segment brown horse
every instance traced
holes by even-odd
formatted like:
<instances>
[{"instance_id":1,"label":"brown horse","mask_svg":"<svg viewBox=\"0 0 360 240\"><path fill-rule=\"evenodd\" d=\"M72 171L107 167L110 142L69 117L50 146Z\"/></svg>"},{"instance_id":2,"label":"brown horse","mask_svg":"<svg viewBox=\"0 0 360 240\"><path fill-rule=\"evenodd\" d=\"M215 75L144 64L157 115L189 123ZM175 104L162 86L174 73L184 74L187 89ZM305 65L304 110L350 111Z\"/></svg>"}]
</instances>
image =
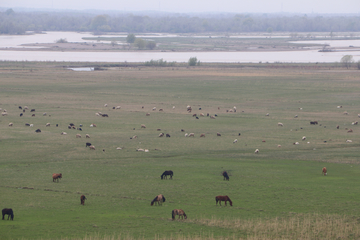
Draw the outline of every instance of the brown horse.
<instances>
[{"instance_id":1,"label":"brown horse","mask_svg":"<svg viewBox=\"0 0 360 240\"><path fill-rule=\"evenodd\" d=\"M85 201L86 200L88 199L84 196L86 195L81 195L80 199L81 201L81 205L84 205Z\"/></svg>"},{"instance_id":2,"label":"brown horse","mask_svg":"<svg viewBox=\"0 0 360 240\"><path fill-rule=\"evenodd\" d=\"M232 202L228 196L227 195L225 196L216 196L216 206L219 201L219 205L221 206L221 201L225 201L225 206L227 205L227 201L229 201L230 205L231 206L232 206Z\"/></svg>"},{"instance_id":3,"label":"brown horse","mask_svg":"<svg viewBox=\"0 0 360 240\"><path fill-rule=\"evenodd\" d=\"M4 216L7 215L8 215L8 219L6 220L9 220L10 216L12 221L14 217L13 210L10 208L5 208L3 209L2 210L2 220L4 220Z\"/></svg>"},{"instance_id":4,"label":"brown horse","mask_svg":"<svg viewBox=\"0 0 360 240\"><path fill-rule=\"evenodd\" d=\"M187 219L187 215L185 213L182 209L174 209L172 212L172 220L175 220L175 216L178 215L179 215L179 220L181 216L183 219Z\"/></svg>"},{"instance_id":5,"label":"brown horse","mask_svg":"<svg viewBox=\"0 0 360 240\"><path fill-rule=\"evenodd\" d=\"M326 167L323 167L322 172L322 173L325 177L327 175L327 171Z\"/></svg>"},{"instance_id":6,"label":"brown horse","mask_svg":"<svg viewBox=\"0 0 360 240\"><path fill-rule=\"evenodd\" d=\"M61 179L62 178L62 174L60 173L56 174L58 173L55 173L51 176L53 177L53 181L54 183L56 179L58 183L60 178Z\"/></svg>"},{"instance_id":7,"label":"brown horse","mask_svg":"<svg viewBox=\"0 0 360 240\"><path fill-rule=\"evenodd\" d=\"M155 197L151 203L151 206L153 206L155 202L155 206L157 202L158 205L162 205L163 201L164 203L166 199L165 198L162 194L159 194L159 195Z\"/></svg>"},{"instance_id":8,"label":"brown horse","mask_svg":"<svg viewBox=\"0 0 360 240\"><path fill-rule=\"evenodd\" d=\"M224 180L230 181L229 180L229 176L227 172L225 171L224 170L222 174L224 178Z\"/></svg>"}]
</instances>

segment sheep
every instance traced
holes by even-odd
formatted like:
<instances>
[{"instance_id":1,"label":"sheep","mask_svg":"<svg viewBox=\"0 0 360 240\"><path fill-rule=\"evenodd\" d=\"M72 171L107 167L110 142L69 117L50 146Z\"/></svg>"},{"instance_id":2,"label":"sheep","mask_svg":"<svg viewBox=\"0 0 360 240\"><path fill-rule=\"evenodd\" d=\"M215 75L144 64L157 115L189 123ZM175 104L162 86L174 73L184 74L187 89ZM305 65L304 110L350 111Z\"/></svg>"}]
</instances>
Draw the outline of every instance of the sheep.
<instances>
[{"instance_id":1,"label":"sheep","mask_svg":"<svg viewBox=\"0 0 360 240\"><path fill-rule=\"evenodd\" d=\"M30 127L33 127L35 125L31 124L30 123Z\"/></svg>"},{"instance_id":2,"label":"sheep","mask_svg":"<svg viewBox=\"0 0 360 240\"><path fill-rule=\"evenodd\" d=\"M204 133L199 136L201 137L205 137L205 134Z\"/></svg>"},{"instance_id":3,"label":"sheep","mask_svg":"<svg viewBox=\"0 0 360 240\"><path fill-rule=\"evenodd\" d=\"M346 111L345 110L343 114L345 115L348 115L348 112Z\"/></svg>"},{"instance_id":4,"label":"sheep","mask_svg":"<svg viewBox=\"0 0 360 240\"><path fill-rule=\"evenodd\" d=\"M237 109L235 105L233 108L235 111Z\"/></svg>"},{"instance_id":5,"label":"sheep","mask_svg":"<svg viewBox=\"0 0 360 240\"><path fill-rule=\"evenodd\" d=\"M171 107L174 109L175 109L175 106Z\"/></svg>"},{"instance_id":6,"label":"sheep","mask_svg":"<svg viewBox=\"0 0 360 240\"><path fill-rule=\"evenodd\" d=\"M279 148L282 146L280 145L276 146Z\"/></svg>"},{"instance_id":7,"label":"sheep","mask_svg":"<svg viewBox=\"0 0 360 240\"><path fill-rule=\"evenodd\" d=\"M283 123L279 122L278 121L278 126L279 126L283 127Z\"/></svg>"},{"instance_id":8,"label":"sheep","mask_svg":"<svg viewBox=\"0 0 360 240\"><path fill-rule=\"evenodd\" d=\"M144 152L144 149L138 148L140 149L135 150L139 152Z\"/></svg>"},{"instance_id":9,"label":"sheep","mask_svg":"<svg viewBox=\"0 0 360 240\"><path fill-rule=\"evenodd\" d=\"M198 115L195 113L191 116L196 117Z\"/></svg>"},{"instance_id":10,"label":"sheep","mask_svg":"<svg viewBox=\"0 0 360 240\"><path fill-rule=\"evenodd\" d=\"M189 133L188 137L194 137L194 133Z\"/></svg>"},{"instance_id":11,"label":"sheep","mask_svg":"<svg viewBox=\"0 0 360 240\"><path fill-rule=\"evenodd\" d=\"M338 124L336 128L339 129L339 125Z\"/></svg>"},{"instance_id":12,"label":"sheep","mask_svg":"<svg viewBox=\"0 0 360 240\"><path fill-rule=\"evenodd\" d=\"M6 108L5 110L4 108L3 112L7 112Z\"/></svg>"},{"instance_id":13,"label":"sheep","mask_svg":"<svg viewBox=\"0 0 360 240\"><path fill-rule=\"evenodd\" d=\"M62 132L61 135L67 135L67 133L66 132Z\"/></svg>"},{"instance_id":14,"label":"sheep","mask_svg":"<svg viewBox=\"0 0 360 240\"><path fill-rule=\"evenodd\" d=\"M299 145L299 142L295 142L295 143L292 144L294 145Z\"/></svg>"},{"instance_id":15,"label":"sheep","mask_svg":"<svg viewBox=\"0 0 360 240\"><path fill-rule=\"evenodd\" d=\"M155 111L156 109L156 107L152 107L154 108L151 110Z\"/></svg>"},{"instance_id":16,"label":"sheep","mask_svg":"<svg viewBox=\"0 0 360 240\"><path fill-rule=\"evenodd\" d=\"M35 117L35 114L32 114L32 117Z\"/></svg>"},{"instance_id":17,"label":"sheep","mask_svg":"<svg viewBox=\"0 0 360 240\"><path fill-rule=\"evenodd\" d=\"M50 123L46 123L46 127L50 127Z\"/></svg>"},{"instance_id":18,"label":"sheep","mask_svg":"<svg viewBox=\"0 0 360 240\"><path fill-rule=\"evenodd\" d=\"M144 152L149 152L149 150L148 149L144 149Z\"/></svg>"},{"instance_id":19,"label":"sheep","mask_svg":"<svg viewBox=\"0 0 360 240\"><path fill-rule=\"evenodd\" d=\"M269 112L268 114L267 112L265 116L269 116Z\"/></svg>"},{"instance_id":20,"label":"sheep","mask_svg":"<svg viewBox=\"0 0 360 240\"><path fill-rule=\"evenodd\" d=\"M303 136L302 139L302 141L306 140L306 136Z\"/></svg>"},{"instance_id":21,"label":"sheep","mask_svg":"<svg viewBox=\"0 0 360 240\"><path fill-rule=\"evenodd\" d=\"M217 136L221 136L222 135L218 132L217 131Z\"/></svg>"},{"instance_id":22,"label":"sheep","mask_svg":"<svg viewBox=\"0 0 360 240\"><path fill-rule=\"evenodd\" d=\"M342 106L337 106L337 108L342 108Z\"/></svg>"},{"instance_id":23,"label":"sheep","mask_svg":"<svg viewBox=\"0 0 360 240\"><path fill-rule=\"evenodd\" d=\"M354 121L356 122L352 122L352 125L358 125L358 121Z\"/></svg>"},{"instance_id":24,"label":"sheep","mask_svg":"<svg viewBox=\"0 0 360 240\"><path fill-rule=\"evenodd\" d=\"M30 126L30 124L29 123L25 123L25 126Z\"/></svg>"},{"instance_id":25,"label":"sheep","mask_svg":"<svg viewBox=\"0 0 360 240\"><path fill-rule=\"evenodd\" d=\"M254 153L257 153L255 154L259 153L259 149L256 149Z\"/></svg>"},{"instance_id":26,"label":"sheep","mask_svg":"<svg viewBox=\"0 0 360 240\"><path fill-rule=\"evenodd\" d=\"M24 111L26 108L26 110L30 109L26 106L24 106Z\"/></svg>"},{"instance_id":27,"label":"sheep","mask_svg":"<svg viewBox=\"0 0 360 240\"><path fill-rule=\"evenodd\" d=\"M359 119L360 118L360 114L358 114Z\"/></svg>"},{"instance_id":28,"label":"sheep","mask_svg":"<svg viewBox=\"0 0 360 240\"><path fill-rule=\"evenodd\" d=\"M238 141L236 138L233 142L233 143L237 143Z\"/></svg>"},{"instance_id":29,"label":"sheep","mask_svg":"<svg viewBox=\"0 0 360 240\"><path fill-rule=\"evenodd\" d=\"M86 147L93 145L92 144L88 142L86 142Z\"/></svg>"},{"instance_id":30,"label":"sheep","mask_svg":"<svg viewBox=\"0 0 360 240\"><path fill-rule=\"evenodd\" d=\"M35 112L35 109L31 109L30 112Z\"/></svg>"},{"instance_id":31,"label":"sheep","mask_svg":"<svg viewBox=\"0 0 360 240\"><path fill-rule=\"evenodd\" d=\"M96 124L91 124L90 127L96 127Z\"/></svg>"},{"instance_id":32,"label":"sheep","mask_svg":"<svg viewBox=\"0 0 360 240\"><path fill-rule=\"evenodd\" d=\"M44 111L43 116L46 116L48 114L45 112Z\"/></svg>"},{"instance_id":33,"label":"sheep","mask_svg":"<svg viewBox=\"0 0 360 240\"><path fill-rule=\"evenodd\" d=\"M150 116L150 113L146 113L146 116Z\"/></svg>"},{"instance_id":34,"label":"sheep","mask_svg":"<svg viewBox=\"0 0 360 240\"><path fill-rule=\"evenodd\" d=\"M24 116L23 115L23 113L20 113L20 117Z\"/></svg>"},{"instance_id":35,"label":"sheep","mask_svg":"<svg viewBox=\"0 0 360 240\"><path fill-rule=\"evenodd\" d=\"M130 139L137 139L137 135L135 135Z\"/></svg>"},{"instance_id":36,"label":"sheep","mask_svg":"<svg viewBox=\"0 0 360 240\"><path fill-rule=\"evenodd\" d=\"M109 104L104 104L104 107L107 107L108 105Z\"/></svg>"},{"instance_id":37,"label":"sheep","mask_svg":"<svg viewBox=\"0 0 360 240\"><path fill-rule=\"evenodd\" d=\"M350 129L346 132L351 133L354 131L351 129Z\"/></svg>"},{"instance_id":38,"label":"sheep","mask_svg":"<svg viewBox=\"0 0 360 240\"><path fill-rule=\"evenodd\" d=\"M216 119L215 116L211 115L210 118L211 119Z\"/></svg>"},{"instance_id":39,"label":"sheep","mask_svg":"<svg viewBox=\"0 0 360 240\"><path fill-rule=\"evenodd\" d=\"M160 127L159 129L158 127L157 131L161 131Z\"/></svg>"},{"instance_id":40,"label":"sheep","mask_svg":"<svg viewBox=\"0 0 360 240\"><path fill-rule=\"evenodd\" d=\"M99 113L95 113L96 116L100 116L100 114Z\"/></svg>"},{"instance_id":41,"label":"sheep","mask_svg":"<svg viewBox=\"0 0 360 240\"><path fill-rule=\"evenodd\" d=\"M160 133L159 136L159 137L163 137L164 135L164 133Z\"/></svg>"},{"instance_id":42,"label":"sheep","mask_svg":"<svg viewBox=\"0 0 360 240\"><path fill-rule=\"evenodd\" d=\"M90 147L89 145L90 150L95 150L95 146L91 145Z\"/></svg>"},{"instance_id":43,"label":"sheep","mask_svg":"<svg viewBox=\"0 0 360 240\"><path fill-rule=\"evenodd\" d=\"M185 137L188 137L188 133L185 133Z\"/></svg>"},{"instance_id":44,"label":"sheep","mask_svg":"<svg viewBox=\"0 0 360 240\"><path fill-rule=\"evenodd\" d=\"M76 138L81 138L81 135L80 134L76 134Z\"/></svg>"},{"instance_id":45,"label":"sheep","mask_svg":"<svg viewBox=\"0 0 360 240\"><path fill-rule=\"evenodd\" d=\"M12 127L13 125L13 123L11 121L9 124L9 127Z\"/></svg>"},{"instance_id":46,"label":"sheep","mask_svg":"<svg viewBox=\"0 0 360 240\"><path fill-rule=\"evenodd\" d=\"M147 127L143 124L141 124L141 128L145 128Z\"/></svg>"},{"instance_id":47,"label":"sheep","mask_svg":"<svg viewBox=\"0 0 360 240\"><path fill-rule=\"evenodd\" d=\"M163 112L163 109L159 109L159 111Z\"/></svg>"},{"instance_id":48,"label":"sheep","mask_svg":"<svg viewBox=\"0 0 360 240\"><path fill-rule=\"evenodd\" d=\"M144 109L144 106L142 106L142 109Z\"/></svg>"},{"instance_id":49,"label":"sheep","mask_svg":"<svg viewBox=\"0 0 360 240\"><path fill-rule=\"evenodd\" d=\"M88 134L86 134L86 138L90 138L90 135Z\"/></svg>"},{"instance_id":50,"label":"sheep","mask_svg":"<svg viewBox=\"0 0 360 240\"><path fill-rule=\"evenodd\" d=\"M199 114L201 115L199 116L204 117L204 114L202 113Z\"/></svg>"},{"instance_id":51,"label":"sheep","mask_svg":"<svg viewBox=\"0 0 360 240\"><path fill-rule=\"evenodd\" d=\"M2 112L2 116L7 116L9 114L6 112Z\"/></svg>"},{"instance_id":52,"label":"sheep","mask_svg":"<svg viewBox=\"0 0 360 240\"><path fill-rule=\"evenodd\" d=\"M294 118L298 118L298 115L295 115Z\"/></svg>"},{"instance_id":53,"label":"sheep","mask_svg":"<svg viewBox=\"0 0 360 240\"><path fill-rule=\"evenodd\" d=\"M122 150L122 148L120 147L115 148L118 150Z\"/></svg>"},{"instance_id":54,"label":"sheep","mask_svg":"<svg viewBox=\"0 0 360 240\"><path fill-rule=\"evenodd\" d=\"M352 143L352 140L346 140L346 143Z\"/></svg>"},{"instance_id":55,"label":"sheep","mask_svg":"<svg viewBox=\"0 0 360 240\"><path fill-rule=\"evenodd\" d=\"M116 109L121 109L121 106L117 106Z\"/></svg>"}]
</instances>

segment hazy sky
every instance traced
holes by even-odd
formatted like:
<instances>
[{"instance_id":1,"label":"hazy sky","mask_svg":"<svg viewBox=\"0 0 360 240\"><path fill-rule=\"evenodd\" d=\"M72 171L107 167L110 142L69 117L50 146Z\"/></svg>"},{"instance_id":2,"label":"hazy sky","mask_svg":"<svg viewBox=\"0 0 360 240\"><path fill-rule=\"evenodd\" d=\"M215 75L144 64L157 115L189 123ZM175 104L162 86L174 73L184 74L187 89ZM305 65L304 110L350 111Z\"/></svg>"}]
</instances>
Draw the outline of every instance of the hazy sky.
<instances>
[{"instance_id":1,"label":"hazy sky","mask_svg":"<svg viewBox=\"0 0 360 240\"><path fill-rule=\"evenodd\" d=\"M66 9L83 10L87 9L133 11L153 10L171 12L233 12L268 13L280 12L301 13L356 13L360 14L360 0L272 0L166 0L88 0L0 0L0 7L10 7L41 8Z\"/></svg>"}]
</instances>

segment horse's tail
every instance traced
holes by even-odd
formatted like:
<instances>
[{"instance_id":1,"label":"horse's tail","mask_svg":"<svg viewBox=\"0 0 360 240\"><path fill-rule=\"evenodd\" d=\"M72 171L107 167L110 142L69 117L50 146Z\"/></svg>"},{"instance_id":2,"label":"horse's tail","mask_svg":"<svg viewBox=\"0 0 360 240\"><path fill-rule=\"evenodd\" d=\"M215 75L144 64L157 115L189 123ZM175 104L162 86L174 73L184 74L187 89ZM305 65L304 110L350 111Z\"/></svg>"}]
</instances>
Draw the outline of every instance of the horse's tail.
<instances>
[{"instance_id":1,"label":"horse's tail","mask_svg":"<svg viewBox=\"0 0 360 240\"><path fill-rule=\"evenodd\" d=\"M165 202L165 200L166 200L164 196L162 196L162 201Z\"/></svg>"},{"instance_id":2,"label":"horse's tail","mask_svg":"<svg viewBox=\"0 0 360 240\"><path fill-rule=\"evenodd\" d=\"M172 220L176 219L175 218L175 214L176 216L175 210L172 210Z\"/></svg>"}]
</instances>

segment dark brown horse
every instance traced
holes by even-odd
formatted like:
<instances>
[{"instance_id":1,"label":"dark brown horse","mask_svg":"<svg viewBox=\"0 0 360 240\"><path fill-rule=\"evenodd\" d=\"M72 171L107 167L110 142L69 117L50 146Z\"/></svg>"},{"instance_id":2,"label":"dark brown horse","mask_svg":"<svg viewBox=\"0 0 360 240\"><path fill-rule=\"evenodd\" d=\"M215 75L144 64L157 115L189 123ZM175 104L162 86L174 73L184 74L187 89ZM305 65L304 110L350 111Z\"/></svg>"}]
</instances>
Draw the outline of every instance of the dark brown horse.
<instances>
[{"instance_id":1,"label":"dark brown horse","mask_svg":"<svg viewBox=\"0 0 360 240\"><path fill-rule=\"evenodd\" d=\"M225 196L216 196L216 206L219 201L219 205L221 206L221 201L225 201L225 206L227 205L227 201L229 201L230 205L231 206L232 206L232 202L228 196L227 195Z\"/></svg>"},{"instance_id":2,"label":"dark brown horse","mask_svg":"<svg viewBox=\"0 0 360 240\"><path fill-rule=\"evenodd\" d=\"M181 216L183 219L187 219L187 215L185 213L182 209L175 209L173 210L172 211L172 220L175 220L175 216L178 215L179 215L179 220Z\"/></svg>"},{"instance_id":3,"label":"dark brown horse","mask_svg":"<svg viewBox=\"0 0 360 240\"><path fill-rule=\"evenodd\" d=\"M170 179L172 179L173 173L173 171L169 170L170 171L166 171L161 175L161 179L164 179L164 176L167 180L167 176L170 175Z\"/></svg>"},{"instance_id":4,"label":"dark brown horse","mask_svg":"<svg viewBox=\"0 0 360 240\"><path fill-rule=\"evenodd\" d=\"M159 195L155 197L151 203L151 206L153 206L155 202L155 206L157 202L158 205L162 205L163 201L164 203L166 199L165 198L162 194L159 194Z\"/></svg>"},{"instance_id":5,"label":"dark brown horse","mask_svg":"<svg viewBox=\"0 0 360 240\"><path fill-rule=\"evenodd\" d=\"M224 178L224 180L230 181L229 180L229 176L227 172L225 171L224 170L222 174Z\"/></svg>"},{"instance_id":6,"label":"dark brown horse","mask_svg":"<svg viewBox=\"0 0 360 240\"><path fill-rule=\"evenodd\" d=\"M81 195L80 199L81 201L81 205L84 205L85 201L86 200L87 200L85 196L86 195Z\"/></svg>"},{"instance_id":7,"label":"dark brown horse","mask_svg":"<svg viewBox=\"0 0 360 240\"><path fill-rule=\"evenodd\" d=\"M6 220L9 220L10 216L12 221L14 217L13 210L10 208L5 208L3 209L2 210L2 220L4 220L4 216L7 215L8 215L8 219Z\"/></svg>"},{"instance_id":8,"label":"dark brown horse","mask_svg":"<svg viewBox=\"0 0 360 240\"><path fill-rule=\"evenodd\" d=\"M56 174L58 173L55 173L51 176L53 177L53 181L54 183L56 179L58 183L60 178L61 179L62 178L62 174L60 173Z\"/></svg>"}]
</instances>

